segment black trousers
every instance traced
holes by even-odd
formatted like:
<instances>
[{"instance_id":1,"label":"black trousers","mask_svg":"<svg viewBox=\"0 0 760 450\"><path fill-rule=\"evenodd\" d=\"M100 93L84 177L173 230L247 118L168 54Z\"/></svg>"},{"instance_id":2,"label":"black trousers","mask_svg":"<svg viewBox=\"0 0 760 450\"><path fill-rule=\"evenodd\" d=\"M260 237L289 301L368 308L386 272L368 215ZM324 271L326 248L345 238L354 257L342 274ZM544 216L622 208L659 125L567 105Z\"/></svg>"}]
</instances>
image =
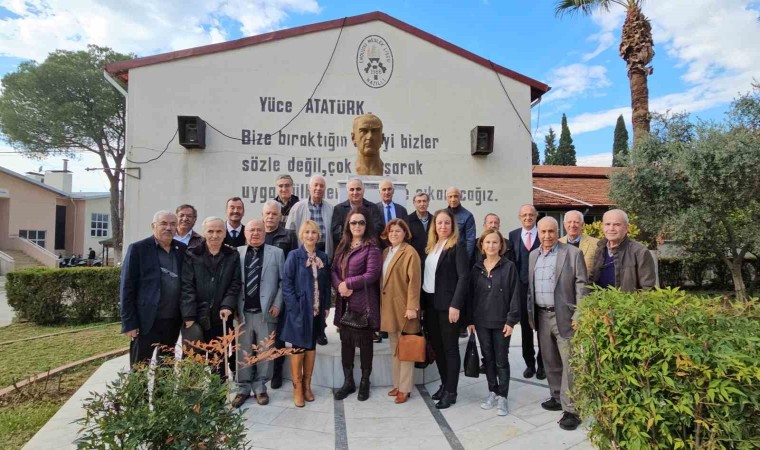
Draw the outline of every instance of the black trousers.
<instances>
[{"instance_id":1,"label":"black trousers","mask_svg":"<svg viewBox=\"0 0 760 450\"><path fill-rule=\"evenodd\" d=\"M220 338L227 334L228 331L232 330L231 324L233 320L228 320L227 330L224 329L224 325L222 322L216 323L212 322L211 326L208 330L204 330L204 341L207 343L216 338ZM236 358L234 354L228 357L228 365L230 369L230 373L234 375ZM226 381L226 375L222 362L219 366L215 368L215 372L221 377L223 381ZM223 355L221 355L222 359Z\"/></svg>"},{"instance_id":2,"label":"black trousers","mask_svg":"<svg viewBox=\"0 0 760 450\"><path fill-rule=\"evenodd\" d=\"M173 319L156 319L150 331L146 333L140 333L130 344L130 365L133 366L139 363L149 363L156 345L166 346L171 348L166 350L158 348L158 357L171 356L174 354L174 347L178 339L182 322L181 318L178 317Z\"/></svg>"},{"instance_id":3,"label":"black trousers","mask_svg":"<svg viewBox=\"0 0 760 450\"><path fill-rule=\"evenodd\" d=\"M436 355L436 363L441 380L445 390L450 393L457 393L457 388L461 364L461 357L459 351L459 337L460 327L458 323L449 323L449 315L448 311L437 311L429 307L425 312L427 331L434 351ZM433 304L431 299L427 304Z\"/></svg>"},{"instance_id":4,"label":"black trousers","mask_svg":"<svg viewBox=\"0 0 760 450\"><path fill-rule=\"evenodd\" d=\"M522 344L522 355L527 367L535 369L537 361L539 368L543 368L543 363L541 354L540 341L538 347L538 355L535 354L534 341L534 330L531 329L528 313L527 303L528 285L521 282L519 284L519 291L521 306L521 316L520 320ZM538 322L534 320L535 326L538 327Z\"/></svg>"},{"instance_id":5,"label":"black trousers","mask_svg":"<svg viewBox=\"0 0 760 450\"><path fill-rule=\"evenodd\" d=\"M496 329L480 327L476 326L476 331L485 365L485 369L489 392L493 392L502 397L508 397L510 374L510 368L508 356L509 344L512 336L504 337L502 328Z\"/></svg>"}]
</instances>

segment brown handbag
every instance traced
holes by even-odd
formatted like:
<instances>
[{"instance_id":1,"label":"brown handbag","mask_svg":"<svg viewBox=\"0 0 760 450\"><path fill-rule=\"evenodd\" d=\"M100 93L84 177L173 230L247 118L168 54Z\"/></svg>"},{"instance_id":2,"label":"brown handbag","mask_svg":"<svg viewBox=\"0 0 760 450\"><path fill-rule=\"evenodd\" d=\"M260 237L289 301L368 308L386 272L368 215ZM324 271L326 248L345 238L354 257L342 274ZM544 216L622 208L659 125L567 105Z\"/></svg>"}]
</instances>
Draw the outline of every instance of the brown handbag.
<instances>
[{"instance_id":1,"label":"brown handbag","mask_svg":"<svg viewBox=\"0 0 760 450\"><path fill-rule=\"evenodd\" d=\"M420 334L404 334L403 331L408 322L408 318L405 322L400 335L396 352L397 356L400 361L415 362L424 362L426 359L426 340L424 336Z\"/></svg>"}]
</instances>

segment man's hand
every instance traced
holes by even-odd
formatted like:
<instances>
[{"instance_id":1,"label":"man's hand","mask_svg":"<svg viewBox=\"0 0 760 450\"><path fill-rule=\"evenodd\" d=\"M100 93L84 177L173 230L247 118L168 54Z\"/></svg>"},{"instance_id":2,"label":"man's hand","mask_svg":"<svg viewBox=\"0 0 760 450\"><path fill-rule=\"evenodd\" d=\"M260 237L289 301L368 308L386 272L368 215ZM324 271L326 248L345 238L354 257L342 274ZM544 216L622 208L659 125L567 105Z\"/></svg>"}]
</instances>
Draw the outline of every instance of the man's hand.
<instances>
[{"instance_id":1,"label":"man's hand","mask_svg":"<svg viewBox=\"0 0 760 450\"><path fill-rule=\"evenodd\" d=\"M278 307L274 306L272 306L269 311L270 315L273 317L278 317L280 310Z\"/></svg>"},{"instance_id":2,"label":"man's hand","mask_svg":"<svg viewBox=\"0 0 760 450\"><path fill-rule=\"evenodd\" d=\"M124 333L124 335L130 338L130 339L134 339L138 336L139 332L139 329L134 329Z\"/></svg>"},{"instance_id":3,"label":"man's hand","mask_svg":"<svg viewBox=\"0 0 760 450\"><path fill-rule=\"evenodd\" d=\"M409 320L412 320L417 318L417 311L412 309L407 309L404 317Z\"/></svg>"},{"instance_id":4,"label":"man's hand","mask_svg":"<svg viewBox=\"0 0 760 450\"><path fill-rule=\"evenodd\" d=\"M188 321L186 321L184 322L185 328L190 328L196 322L192 320Z\"/></svg>"},{"instance_id":5,"label":"man's hand","mask_svg":"<svg viewBox=\"0 0 760 450\"><path fill-rule=\"evenodd\" d=\"M451 323L455 323L459 320L460 314L460 310L456 308L450 306L449 311L449 322Z\"/></svg>"},{"instance_id":6,"label":"man's hand","mask_svg":"<svg viewBox=\"0 0 760 450\"><path fill-rule=\"evenodd\" d=\"M221 309L219 314L220 318L224 321L228 320L231 314L231 311L228 309Z\"/></svg>"},{"instance_id":7,"label":"man's hand","mask_svg":"<svg viewBox=\"0 0 760 450\"><path fill-rule=\"evenodd\" d=\"M511 336L513 329L514 328L510 326L505 324L504 328L503 329L504 336L507 337Z\"/></svg>"}]
</instances>

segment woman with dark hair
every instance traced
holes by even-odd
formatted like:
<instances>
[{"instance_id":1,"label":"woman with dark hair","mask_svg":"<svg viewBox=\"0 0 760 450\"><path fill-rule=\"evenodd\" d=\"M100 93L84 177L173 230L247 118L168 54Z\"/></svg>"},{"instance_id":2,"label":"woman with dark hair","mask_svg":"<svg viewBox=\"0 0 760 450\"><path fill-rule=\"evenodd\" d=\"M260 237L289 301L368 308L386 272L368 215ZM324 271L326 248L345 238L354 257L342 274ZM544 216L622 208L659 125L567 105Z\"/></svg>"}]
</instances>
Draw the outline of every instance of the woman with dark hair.
<instances>
[{"instance_id":1,"label":"woman with dark hair","mask_svg":"<svg viewBox=\"0 0 760 450\"><path fill-rule=\"evenodd\" d=\"M510 371L508 352L513 327L520 321L520 307L517 271L514 264L507 258L504 237L496 229L486 229L478 240L478 249L483 257L477 259L471 271L470 286L470 295L471 303L468 309L468 331L477 333L484 362L489 394L479 406L484 409L491 409L496 405L498 415L503 416L507 415L507 398L509 386Z\"/></svg>"},{"instance_id":2,"label":"woman with dark hair","mask_svg":"<svg viewBox=\"0 0 760 450\"><path fill-rule=\"evenodd\" d=\"M420 259L415 249L409 244L411 233L407 224L402 219L391 219L380 237L390 243L383 253L383 266L381 282L382 301L381 318L381 330L388 333L393 361L393 388L387 395L396 397L395 404L405 403L410 396L413 386L414 361L399 361L397 347L402 332L417 334L420 330L420 322L418 318L420 305L421 271Z\"/></svg>"},{"instance_id":3,"label":"woman with dark hair","mask_svg":"<svg viewBox=\"0 0 760 450\"><path fill-rule=\"evenodd\" d=\"M437 210L433 217L433 223L428 233L428 242L423 269L422 298L425 314L425 323L431 343L436 355L436 362L441 380L441 386L432 396L433 400L437 400L436 408L445 409L456 403L459 372L461 365L458 341L460 330L460 312L464 308L468 293L470 268L468 251L464 243L459 243L459 234L454 214L447 209Z\"/></svg>"},{"instance_id":4,"label":"woman with dark hair","mask_svg":"<svg viewBox=\"0 0 760 450\"><path fill-rule=\"evenodd\" d=\"M335 400L341 400L356 390L353 374L353 367L356 347L360 349L361 379L357 398L361 401L368 399L370 383L369 378L372 370L373 348L374 336L380 325L378 281L382 266L381 253L376 240L372 235L371 215L364 207L352 209L347 216L343 230L343 236L335 251L332 269L332 284L337 293L334 323L340 332L342 365L345 379L343 385L335 394Z\"/></svg>"},{"instance_id":5,"label":"woman with dark hair","mask_svg":"<svg viewBox=\"0 0 760 450\"><path fill-rule=\"evenodd\" d=\"M303 351L290 355L291 378L293 383L293 400L296 407L303 407L306 401L314 401L311 385L316 353L316 341L321 332L321 325L329 313L330 307L330 273L327 254L317 249L317 244L320 239L320 227L315 221L307 220L301 225L298 237L301 243L299 247L289 253L284 266L282 282L283 299L285 306L280 319L283 323L280 339Z\"/></svg>"}]
</instances>

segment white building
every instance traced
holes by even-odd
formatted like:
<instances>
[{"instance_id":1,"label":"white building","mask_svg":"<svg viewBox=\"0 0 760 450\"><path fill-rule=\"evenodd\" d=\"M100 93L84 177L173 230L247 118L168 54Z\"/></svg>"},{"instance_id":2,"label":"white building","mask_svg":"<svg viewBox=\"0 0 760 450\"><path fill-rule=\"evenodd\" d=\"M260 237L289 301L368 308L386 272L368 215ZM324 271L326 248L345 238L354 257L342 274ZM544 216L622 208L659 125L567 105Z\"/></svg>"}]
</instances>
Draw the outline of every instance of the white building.
<instances>
[{"instance_id":1,"label":"white building","mask_svg":"<svg viewBox=\"0 0 760 450\"><path fill-rule=\"evenodd\" d=\"M242 196L247 204L246 219L260 216L261 204L274 196L275 175L289 172L296 181L296 195L305 198L309 176L318 172L328 179L327 199L336 203L338 182L353 175L355 152L350 136L353 116L372 111L384 121L385 140L382 152L386 175L408 184L409 198L394 199L410 208L412 194L420 190L431 194L431 211L445 206L444 189L454 184L463 190L463 205L472 211L479 223L488 211L502 215L504 227L517 226L517 207L532 200L531 171L530 106L549 90L549 86L501 66L382 13L373 13L304 26L212 45L114 63L107 67L107 75L127 85L128 110L125 245L149 234L152 215L158 209L173 209L182 202L195 205L201 217L223 214L227 197ZM205 149L185 149L174 136L178 128L178 116L200 116L207 124ZM471 155L471 132L475 126L494 126L493 153L486 155Z\"/></svg>"}]
</instances>

